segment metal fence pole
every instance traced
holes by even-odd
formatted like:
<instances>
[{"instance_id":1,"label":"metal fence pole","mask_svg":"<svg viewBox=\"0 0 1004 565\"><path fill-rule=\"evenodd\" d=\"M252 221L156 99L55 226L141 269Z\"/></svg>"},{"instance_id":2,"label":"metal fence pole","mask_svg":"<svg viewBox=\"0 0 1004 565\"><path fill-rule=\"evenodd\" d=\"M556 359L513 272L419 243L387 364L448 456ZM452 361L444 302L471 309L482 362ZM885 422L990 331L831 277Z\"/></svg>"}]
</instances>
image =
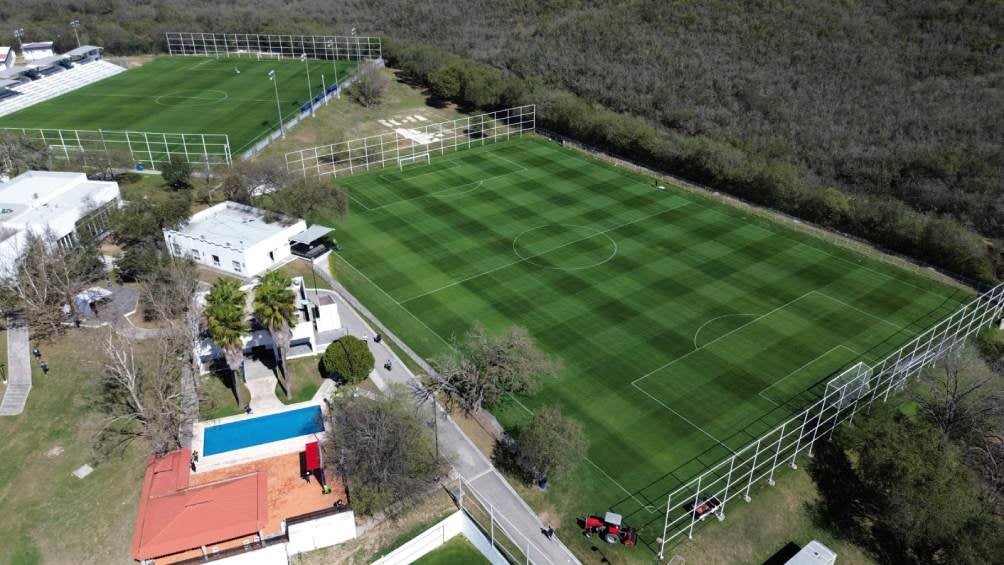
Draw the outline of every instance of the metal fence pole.
<instances>
[{"instance_id":1,"label":"metal fence pole","mask_svg":"<svg viewBox=\"0 0 1004 565\"><path fill-rule=\"evenodd\" d=\"M692 539L692 534L697 513L696 511L699 503L700 491L701 483L703 478L703 474L698 476L695 492L693 504L693 508L691 510L691 521L688 532L688 539Z\"/></svg>"},{"instance_id":2,"label":"metal fence pole","mask_svg":"<svg viewBox=\"0 0 1004 565\"><path fill-rule=\"evenodd\" d=\"M788 422L787 421L782 424L778 438L778 443L777 447L771 466L770 475L768 479L768 484L773 487L775 483L774 478L774 472L776 468L784 436L784 431L786 426Z\"/></svg>"},{"instance_id":3,"label":"metal fence pole","mask_svg":"<svg viewBox=\"0 0 1004 565\"><path fill-rule=\"evenodd\" d=\"M755 452L750 471L748 483L743 496L744 501L749 502L751 501L749 494L755 475L757 458L759 454L761 443L763 438L762 436L757 440Z\"/></svg>"}]
</instances>

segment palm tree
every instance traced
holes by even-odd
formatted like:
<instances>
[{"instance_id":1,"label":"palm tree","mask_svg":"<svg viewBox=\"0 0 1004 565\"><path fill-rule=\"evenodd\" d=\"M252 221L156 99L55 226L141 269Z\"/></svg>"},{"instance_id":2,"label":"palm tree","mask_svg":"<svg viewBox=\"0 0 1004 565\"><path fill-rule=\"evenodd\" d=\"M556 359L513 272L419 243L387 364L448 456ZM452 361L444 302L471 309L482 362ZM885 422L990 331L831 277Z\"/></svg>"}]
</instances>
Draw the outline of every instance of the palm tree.
<instances>
[{"instance_id":1,"label":"palm tree","mask_svg":"<svg viewBox=\"0 0 1004 565\"><path fill-rule=\"evenodd\" d=\"M240 290L239 283L233 279L225 278L217 281L206 298L207 305L204 311L209 335L213 341L223 352L227 364L232 374L234 391L239 405L243 406L244 402L239 380L239 369L243 361L243 337L250 332L250 326L245 313L245 293Z\"/></svg>"},{"instance_id":2,"label":"palm tree","mask_svg":"<svg viewBox=\"0 0 1004 565\"><path fill-rule=\"evenodd\" d=\"M289 277L277 271L272 271L263 276L259 285L255 288L254 305L254 314L259 324L267 328L278 350L282 373L284 386L287 399L291 398L291 388L290 375L286 363L289 350L290 330L296 311L296 294L289 288L292 283Z\"/></svg>"}]
</instances>

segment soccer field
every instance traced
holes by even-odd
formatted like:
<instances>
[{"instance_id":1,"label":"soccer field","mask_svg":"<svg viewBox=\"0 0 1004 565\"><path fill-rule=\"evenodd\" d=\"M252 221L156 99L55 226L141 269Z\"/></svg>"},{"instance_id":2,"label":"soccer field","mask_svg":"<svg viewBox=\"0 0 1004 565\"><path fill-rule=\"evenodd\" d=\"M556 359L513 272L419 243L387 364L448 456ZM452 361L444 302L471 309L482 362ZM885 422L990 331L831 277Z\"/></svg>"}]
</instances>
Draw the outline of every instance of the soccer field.
<instances>
[{"instance_id":1,"label":"soccer field","mask_svg":"<svg viewBox=\"0 0 1004 565\"><path fill-rule=\"evenodd\" d=\"M235 157L269 132L278 130L278 113L273 83L267 73L274 69L278 75L278 96L284 119L292 118L308 99L308 64L314 96L321 94L321 74L329 87L333 83L334 69L332 61L221 59L214 58L161 56L144 65L1 118L0 127L124 130L143 132L225 134L229 136L231 152ZM338 76L343 82L356 67L356 61L338 61Z\"/></svg>"},{"instance_id":2,"label":"soccer field","mask_svg":"<svg viewBox=\"0 0 1004 565\"><path fill-rule=\"evenodd\" d=\"M391 168L335 181L349 189L354 209L344 222L314 218L336 226L341 250L336 260L340 280L423 356L435 355L477 320L496 330L510 324L525 325L542 346L565 363L561 378L546 383L540 395L515 399L494 412L507 427L521 424L537 408L555 403L585 426L591 449L574 476L551 487L574 491L575 515L614 508L650 540L661 532L666 493L815 401L828 378L859 359L871 364L957 308L972 295L672 185L660 191L650 179L534 136L433 158L430 164L415 163L401 171Z\"/></svg>"}]
</instances>

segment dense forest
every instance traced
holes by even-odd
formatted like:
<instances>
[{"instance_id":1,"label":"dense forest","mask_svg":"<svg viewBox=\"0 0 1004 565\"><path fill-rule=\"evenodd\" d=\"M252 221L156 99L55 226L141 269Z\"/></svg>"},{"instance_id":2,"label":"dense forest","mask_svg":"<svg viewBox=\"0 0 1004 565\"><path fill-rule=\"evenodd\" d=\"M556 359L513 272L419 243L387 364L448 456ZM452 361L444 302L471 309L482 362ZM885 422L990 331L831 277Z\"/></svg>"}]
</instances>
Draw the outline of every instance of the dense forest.
<instances>
[{"instance_id":1,"label":"dense forest","mask_svg":"<svg viewBox=\"0 0 1004 565\"><path fill-rule=\"evenodd\" d=\"M26 39L55 38L65 47L73 46L68 20L82 18L84 37L117 53L162 50L162 32L172 30L347 33L350 28L393 38L387 57L444 96L479 108L524 101L538 102L545 125L713 187L859 236L972 278L988 281L1000 276L1000 247L990 247L1004 235L1004 3L992 0L966 2L925 0L765 2L646 0L603 1L455 0L352 0L344 2L258 0L254 2L55 0L28 3L0 0L0 29L26 28ZM489 82L479 88L450 85L450 80L463 82L474 66L454 58L457 54L488 64L489 70L466 78Z\"/></svg>"}]
</instances>

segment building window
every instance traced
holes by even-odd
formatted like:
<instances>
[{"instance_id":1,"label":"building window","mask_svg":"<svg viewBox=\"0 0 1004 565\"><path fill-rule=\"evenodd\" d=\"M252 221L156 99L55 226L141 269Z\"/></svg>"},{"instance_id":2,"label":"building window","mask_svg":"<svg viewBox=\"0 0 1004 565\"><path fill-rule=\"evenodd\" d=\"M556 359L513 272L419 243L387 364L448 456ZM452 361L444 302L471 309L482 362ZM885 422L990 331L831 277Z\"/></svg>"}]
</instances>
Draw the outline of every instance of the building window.
<instances>
[{"instance_id":1,"label":"building window","mask_svg":"<svg viewBox=\"0 0 1004 565\"><path fill-rule=\"evenodd\" d=\"M179 243L174 243L173 246L174 251L174 255L179 257L183 255L182 249Z\"/></svg>"},{"instance_id":2,"label":"building window","mask_svg":"<svg viewBox=\"0 0 1004 565\"><path fill-rule=\"evenodd\" d=\"M236 272L240 273L242 268L242 266L240 262L236 261L232 261L233 269Z\"/></svg>"},{"instance_id":3,"label":"building window","mask_svg":"<svg viewBox=\"0 0 1004 565\"><path fill-rule=\"evenodd\" d=\"M212 261L213 265L219 267L220 265L220 260L219 256L215 255L212 255Z\"/></svg>"},{"instance_id":4,"label":"building window","mask_svg":"<svg viewBox=\"0 0 1004 565\"><path fill-rule=\"evenodd\" d=\"M275 260L273 251L270 251L268 254L270 261L274 262Z\"/></svg>"},{"instance_id":5,"label":"building window","mask_svg":"<svg viewBox=\"0 0 1004 565\"><path fill-rule=\"evenodd\" d=\"M192 248L191 251L191 256L194 260L198 260L202 258L198 249Z\"/></svg>"}]
</instances>

